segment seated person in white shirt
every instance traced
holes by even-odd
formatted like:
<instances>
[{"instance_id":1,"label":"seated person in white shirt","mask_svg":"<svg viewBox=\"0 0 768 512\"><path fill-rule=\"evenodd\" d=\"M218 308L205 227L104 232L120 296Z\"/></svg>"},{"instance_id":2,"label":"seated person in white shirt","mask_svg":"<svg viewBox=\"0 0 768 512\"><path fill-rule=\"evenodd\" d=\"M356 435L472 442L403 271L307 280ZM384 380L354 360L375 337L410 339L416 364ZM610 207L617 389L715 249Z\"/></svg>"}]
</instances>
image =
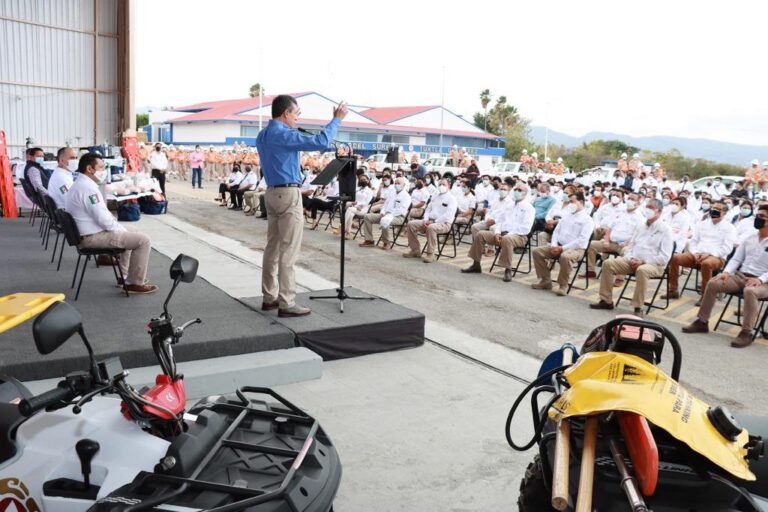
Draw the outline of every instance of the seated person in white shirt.
<instances>
[{"instance_id":1,"label":"seated person in white shirt","mask_svg":"<svg viewBox=\"0 0 768 512\"><path fill-rule=\"evenodd\" d=\"M336 204L336 201L328 199L330 197L338 197L339 193L339 185L338 180L335 176L329 185L322 187L321 191L312 198L309 202L310 216L313 220L317 218L317 211L329 211L333 209Z\"/></svg>"},{"instance_id":2,"label":"seated person in white shirt","mask_svg":"<svg viewBox=\"0 0 768 512\"><path fill-rule=\"evenodd\" d=\"M358 187L355 196L355 201L347 204L344 225L344 236L348 239L352 238L351 230L353 219L358 217L358 222L362 222L364 215L368 213L374 192L372 188L369 180L366 175L358 175ZM333 232L340 234L338 229Z\"/></svg>"},{"instance_id":3,"label":"seated person in white shirt","mask_svg":"<svg viewBox=\"0 0 768 512\"><path fill-rule=\"evenodd\" d=\"M536 272L539 282L531 285L533 289L552 290L551 274L548 259L558 260L560 268L557 280L559 286L555 293L560 296L566 295L573 262L577 261L583 257L584 252L588 246L594 226L593 220L587 213L584 205L586 197L580 192L575 192L568 197L568 203L563 208L562 216L552 234L551 241L545 246L537 247L532 253Z\"/></svg>"},{"instance_id":4,"label":"seated person in white shirt","mask_svg":"<svg viewBox=\"0 0 768 512\"><path fill-rule=\"evenodd\" d=\"M735 219L736 237L736 245L737 247L748 238L756 233L757 231L754 227L754 218L753 214L754 210L754 206L752 202L748 200L743 200L739 209L741 214Z\"/></svg>"},{"instance_id":5,"label":"seated person in white shirt","mask_svg":"<svg viewBox=\"0 0 768 512\"><path fill-rule=\"evenodd\" d=\"M78 166L79 177L74 182L65 199L65 208L75 221L81 238L80 246L87 249L102 248L120 248L126 250L119 258L119 264L126 281L126 287L129 293L140 294L152 293L157 290L158 286L145 283L148 260L151 248L149 237L120 225L108 209L98 186L106 177L105 165L101 156L95 153L87 153L81 157Z\"/></svg>"},{"instance_id":6,"label":"seated person in white shirt","mask_svg":"<svg viewBox=\"0 0 768 512\"><path fill-rule=\"evenodd\" d=\"M465 178L460 178L459 180L461 193L457 197L458 208L459 212L456 219L456 223L466 225L472 218L475 210L477 206L477 202L474 194L471 188L470 180Z\"/></svg>"},{"instance_id":7,"label":"seated person in white shirt","mask_svg":"<svg viewBox=\"0 0 768 512\"><path fill-rule=\"evenodd\" d=\"M57 155L58 166L53 172L49 180L47 189L48 195L52 198L59 209L64 208L64 198L74 182L73 172L77 170L78 160L76 152L72 147L63 147L58 150Z\"/></svg>"},{"instance_id":8,"label":"seated person in white shirt","mask_svg":"<svg viewBox=\"0 0 768 512\"><path fill-rule=\"evenodd\" d=\"M710 210L710 218L699 223L694 230L694 234L689 243L688 251L674 255L669 269L669 298L679 298L678 282L680 271L680 266L692 269L699 269L701 276L701 290L703 295L714 272L723 268L726 259L733 249L736 239L736 230L734 226L725 220L726 207L723 201L715 201Z\"/></svg>"},{"instance_id":9,"label":"seated person in white shirt","mask_svg":"<svg viewBox=\"0 0 768 512\"><path fill-rule=\"evenodd\" d=\"M590 304L590 308L610 310L614 308L612 297L614 280L617 275L626 275L634 273L636 280L635 289L631 302L635 315L642 318L645 314L643 310L647 285L650 278L661 276L672 254L673 244L672 234L668 225L661 220L662 204L659 199L651 199L646 204L644 214L646 220L636 231L625 250L623 256L610 259L604 262L600 280L600 302Z\"/></svg>"},{"instance_id":10,"label":"seated person in white shirt","mask_svg":"<svg viewBox=\"0 0 768 512\"><path fill-rule=\"evenodd\" d=\"M307 215L307 210L312 199L315 195L319 188L319 186L311 184L316 176L320 173L319 169L315 168L313 169L304 169L303 171L304 179L300 188L300 192L302 197L302 206L304 210L305 219Z\"/></svg>"},{"instance_id":11,"label":"seated person in white shirt","mask_svg":"<svg viewBox=\"0 0 768 512\"><path fill-rule=\"evenodd\" d=\"M500 246L501 250L498 261L499 265L505 269L504 281L509 282L512 278L513 256L515 248L524 248L534 223L535 217L535 210L533 205L526 199L530 189L528 185L519 181L512 189L513 205L502 210L498 222L494 223L491 230L480 231L474 239L468 256L474 261L471 266L460 271L464 273L481 273L481 261L486 244ZM503 187L509 187L505 183Z\"/></svg>"},{"instance_id":12,"label":"seated person in white shirt","mask_svg":"<svg viewBox=\"0 0 768 512\"><path fill-rule=\"evenodd\" d=\"M245 215L250 216L256 215L257 202L261 211L260 218L267 219L266 208L264 198L267 188L266 180L263 176L253 188L245 191L243 195L243 200L245 204Z\"/></svg>"},{"instance_id":13,"label":"seated person in white shirt","mask_svg":"<svg viewBox=\"0 0 768 512\"><path fill-rule=\"evenodd\" d=\"M693 233L693 228L692 217L690 213L687 209L687 201L685 195L681 195L671 201L669 208L664 211L661 219L669 224L673 235L673 240L675 244L675 253L681 253L687 248L688 242Z\"/></svg>"},{"instance_id":14,"label":"seated person in white shirt","mask_svg":"<svg viewBox=\"0 0 768 512\"><path fill-rule=\"evenodd\" d=\"M509 193L514 185L512 178L508 177L493 191L496 198L489 207L485 216L485 220L473 223L471 230L472 236L475 237L481 231L490 229L500 217L501 211L513 205L514 201L509 197ZM493 255L492 249L490 255Z\"/></svg>"},{"instance_id":15,"label":"seated person in white shirt","mask_svg":"<svg viewBox=\"0 0 768 512\"><path fill-rule=\"evenodd\" d=\"M407 229L408 242L410 250L402 256L409 258L421 257L421 248L418 238L418 233L426 233L427 243L423 261L430 263L434 261L434 255L437 245L437 235L447 233L450 229L456 215L458 204L456 197L449 190L448 179L441 179L439 183L438 194L432 198L424 213L424 218L420 220L412 220L408 222Z\"/></svg>"},{"instance_id":16,"label":"seated person in white shirt","mask_svg":"<svg viewBox=\"0 0 768 512\"><path fill-rule=\"evenodd\" d=\"M382 175L382 178L378 187L375 191L375 201L371 207L370 212L373 213L378 213L382 208L389 197L395 194L395 190L391 173L386 168Z\"/></svg>"},{"instance_id":17,"label":"seated person in white shirt","mask_svg":"<svg viewBox=\"0 0 768 512\"><path fill-rule=\"evenodd\" d=\"M708 323L719 293L743 293L742 328L738 335L731 343L731 347L744 348L753 343L752 330L758 315L758 300L768 297L768 246L768 204L759 206L753 223L758 232L744 241L738 248L726 266L723 272L711 279L703 296L697 318L689 325L681 329L687 333L705 333L709 331Z\"/></svg>"},{"instance_id":18,"label":"seated person in white shirt","mask_svg":"<svg viewBox=\"0 0 768 512\"><path fill-rule=\"evenodd\" d=\"M549 210L545 218L545 225L543 230L538 233L538 245L543 246L548 245L551 239L551 236L559 221L563 215L563 209L569 202L569 197L576 192L576 187L571 184L564 186L564 190L560 195L561 199L557 199L558 196L553 194L556 199L555 203Z\"/></svg>"},{"instance_id":19,"label":"seated person in white shirt","mask_svg":"<svg viewBox=\"0 0 768 512\"><path fill-rule=\"evenodd\" d=\"M360 244L361 247L372 247L376 245L373 239L373 224L380 224L384 221L382 228L382 249L390 249L390 244L389 240L390 232L389 227L401 225L404 221L411 204L411 197L407 190L408 182L402 177L395 179L395 183L392 186L393 193L389 194L379 213L367 213L363 219L363 229L365 241Z\"/></svg>"},{"instance_id":20,"label":"seated person in white shirt","mask_svg":"<svg viewBox=\"0 0 768 512\"><path fill-rule=\"evenodd\" d=\"M617 188L613 188L608 191L608 197L592 215L595 226L593 234L593 240L598 240L604 237L606 230L610 229L613 223L620 213L626 210L626 206L624 203L624 190Z\"/></svg>"},{"instance_id":21,"label":"seated person in white shirt","mask_svg":"<svg viewBox=\"0 0 768 512\"><path fill-rule=\"evenodd\" d=\"M729 196L724 196L722 199L725 204L727 208L727 212L725 216L725 221L732 224L735 224L737 219L740 217L740 209L739 207L740 203L738 199L733 198Z\"/></svg>"},{"instance_id":22,"label":"seated person in white shirt","mask_svg":"<svg viewBox=\"0 0 768 512\"><path fill-rule=\"evenodd\" d=\"M639 225L646 220L640 212L639 205L639 196L635 193L629 193L624 210L619 210L611 220L605 223L600 230L601 234L600 239L591 241L588 250L588 269L581 277L587 276L592 278L596 277L596 255L601 252L603 263L608 259L607 254L622 255L632 236ZM622 192L614 189L611 193L611 201L614 205Z\"/></svg>"},{"instance_id":23,"label":"seated person in white shirt","mask_svg":"<svg viewBox=\"0 0 768 512\"><path fill-rule=\"evenodd\" d=\"M237 189L244 176L241 171L240 166L236 164L224 183L219 184L219 190L220 198L216 199L221 202L219 206L227 206L226 192L230 192L232 206L235 207L233 194Z\"/></svg>"},{"instance_id":24,"label":"seated person in white shirt","mask_svg":"<svg viewBox=\"0 0 768 512\"><path fill-rule=\"evenodd\" d=\"M409 218L412 219L420 219L423 217L425 209L432 196L426 186L423 178L416 178L415 186L411 192L412 202L411 212Z\"/></svg>"},{"instance_id":25,"label":"seated person in white shirt","mask_svg":"<svg viewBox=\"0 0 768 512\"><path fill-rule=\"evenodd\" d=\"M246 192L255 190L259 180L257 174L250 165L245 165L245 175L235 190L231 194L231 198L234 204L236 210L243 210L244 198Z\"/></svg>"},{"instance_id":26,"label":"seated person in white shirt","mask_svg":"<svg viewBox=\"0 0 768 512\"><path fill-rule=\"evenodd\" d=\"M490 206L488 199L488 194L494 190L490 176L486 174L481 176L479 181L476 185L474 190L477 203L476 218L483 219L489 210Z\"/></svg>"}]
</instances>

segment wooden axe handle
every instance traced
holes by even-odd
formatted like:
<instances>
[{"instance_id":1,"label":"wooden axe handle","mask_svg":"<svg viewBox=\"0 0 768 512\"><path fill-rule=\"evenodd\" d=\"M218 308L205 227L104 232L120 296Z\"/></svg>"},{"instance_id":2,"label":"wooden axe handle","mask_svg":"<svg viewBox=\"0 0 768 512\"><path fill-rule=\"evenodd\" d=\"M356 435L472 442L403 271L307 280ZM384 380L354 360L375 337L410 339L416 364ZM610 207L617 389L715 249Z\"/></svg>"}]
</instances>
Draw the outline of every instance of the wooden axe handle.
<instances>
[{"instance_id":1,"label":"wooden axe handle","mask_svg":"<svg viewBox=\"0 0 768 512\"><path fill-rule=\"evenodd\" d=\"M552 507L559 511L564 511L568 508L569 502L569 473L570 451L570 424L568 419L562 419L558 424L556 429L555 446L555 452L553 464L553 474L551 503ZM573 352L570 348L563 351L563 364L571 364L573 356Z\"/></svg>"},{"instance_id":2,"label":"wooden axe handle","mask_svg":"<svg viewBox=\"0 0 768 512\"><path fill-rule=\"evenodd\" d=\"M594 476L596 442L597 438L598 418L595 416L591 416L586 419L585 425L578 492L578 494L575 512L592 512L592 503Z\"/></svg>"}]
</instances>

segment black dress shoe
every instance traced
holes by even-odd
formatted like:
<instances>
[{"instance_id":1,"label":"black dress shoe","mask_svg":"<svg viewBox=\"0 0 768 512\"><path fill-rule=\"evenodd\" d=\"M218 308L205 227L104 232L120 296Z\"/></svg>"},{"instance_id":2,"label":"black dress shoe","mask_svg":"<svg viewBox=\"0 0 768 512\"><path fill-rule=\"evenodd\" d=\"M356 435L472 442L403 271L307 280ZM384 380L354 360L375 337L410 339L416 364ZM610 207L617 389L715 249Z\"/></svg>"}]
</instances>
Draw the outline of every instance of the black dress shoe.
<instances>
[{"instance_id":1,"label":"black dress shoe","mask_svg":"<svg viewBox=\"0 0 768 512\"><path fill-rule=\"evenodd\" d=\"M512 269L505 269L503 280L505 282L510 282L512 279Z\"/></svg>"},{"instance_id":2,"label":"black dress shoe","mask_svg":"<svg viewBox=\"0 0 768 512\"><path fill-rule=\"evenodd\" d=\"M276 309L279 307L279 301L275 300L277 301L271 302L263 302L261 307L262 311L268 311Z\"/></svg>"},{"instance_id":3,"label":"black dress shoe","mask_svg":"<svg viewBox=\"0 0 768 512\"><path fill-rule=\"evenodd\" d=\"M479 263L480 262L472 262L474 263L470 266L461 270L462 273L481 273L482 271L481 267Z\"/></svg>"},{"instance_id":4,"label":"black dress shoe","mask_svg":"<svg viewBox=\"0 0 768 512\"><path fill-rule=\"evenodd\" d=\"M615 306L611 303L600 300L599 302L590 304L589 306L591 309L608 310L613 310Z\"/></svg>"}]
</instances>

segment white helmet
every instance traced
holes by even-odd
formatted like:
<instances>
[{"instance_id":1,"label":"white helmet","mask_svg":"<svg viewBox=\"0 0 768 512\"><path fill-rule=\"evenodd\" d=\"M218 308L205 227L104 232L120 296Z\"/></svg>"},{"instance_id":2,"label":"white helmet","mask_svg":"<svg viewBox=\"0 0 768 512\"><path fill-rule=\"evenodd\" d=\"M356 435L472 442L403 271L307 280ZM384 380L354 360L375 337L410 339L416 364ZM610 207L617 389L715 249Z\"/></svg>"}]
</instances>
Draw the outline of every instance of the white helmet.
<instances>
[{"instance_id":1,"label":"white helmet","mask_svg":"<svg viewBox=\"0 0 768 512\"><path fill-rule=\"evenodd\" d=\"M538 158L538 156L537 152L533 152L531 156L534 158Z\"/></svg>"},{"instance_id":2,"label":"white helmet","mask_svg":"<svg viewBox=\"0 0 768 512\"><path fill-rule=\"evenodd\" d=\"M626 159L627 157L627 153L622 153L621 156L622 159Z\"/></svg>"},{"instance_id":3,"label":"white helmet","mask_svg":"<svg viewBox=\"0 0 768 512\"><path fill-rule=\"evenodd\" d=\"M527 155L528 153L527 149L523 149L525 150L522 150L522 154Z\"/></svg>"},{"instance_id":4,"label":"white helmet","mask_svg":"<svg viewBox=\"0 0 768 512\"><path fill-rule=\"evenodd\" d=\"M639 154L638 153L634 153L633 155L633 159L637 159L639 158Z\"/></svg>"},{"instance_id":5,"label":"white helmet","mask_svg":"<svg viewBox=\"0 0 768 512\"><path fill-rule=\"evenodd\" d=\"M551 162L551 160L548 156L546 159L545 157L545 162L547 163Z\"/></svg>"},{"instance_id":6,"label":"white helmet","mask_svg":"<svg viewBox=\"0 0 768 512\"><path fill-rule=\"evenodd\" d=\"M764 167L768 167L768 161L764 161L762 165Z\"/></svg>"},{"instance_id":7,"label":"white helmet","mask_svg":"<svg viewBox=\"0 0 768 512\"><path fill-rule=\"evenodd\" d=\"M660 163L656 162L653 167L658 169L659 168L661 167Z\"/></svg>"},{"instance_id":8,"label":"white helmet","mask_svg":"<svg viewBox=\"0 0 768 512\"><path fill-rule=\"evenodd\" d=\"M751 162L751 165L756 166L754 165L759 165L759 161L757 159L753 159Z\"/></svg>"},{"instance_id":9,"label":"white helmet","mask_svg":"<svg viewBox=\"0 0 768 512\"><path fill-rule=\"evenodd\" d=\"M458 147L455 143L452 148L454 149L458 149Z\"/></svg>"},{"instance_id":10,"label":"white helmet","mask_svg":"<svg viewBox=\"0 0 768 512\"><path fill-rule=\"evenodd\" d=\"M563 163L563 159L562 157L558 157L557 162L558 163Z\"/></svg>"}]
</instances>

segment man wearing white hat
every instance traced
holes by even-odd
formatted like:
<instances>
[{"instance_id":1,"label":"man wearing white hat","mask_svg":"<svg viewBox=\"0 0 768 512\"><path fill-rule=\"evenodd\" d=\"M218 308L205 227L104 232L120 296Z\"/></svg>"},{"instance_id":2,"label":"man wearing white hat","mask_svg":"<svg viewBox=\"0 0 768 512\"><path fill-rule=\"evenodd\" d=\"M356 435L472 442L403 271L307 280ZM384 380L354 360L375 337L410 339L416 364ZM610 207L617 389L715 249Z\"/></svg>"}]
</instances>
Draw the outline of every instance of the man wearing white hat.
<instances>
[{"instance_id":1,"label":"man wearing white hat","mask_svg":"<svg viewBox=\"0 0 768 512\"><path fill-rule=\"evenodd\" d=\"M622 153L619 160L618 159L617 165L618 169L622 172L626 172L628 170L627 161L627 153Z\"/></svg>"},{"instance_id":2,"label":"man wearing white hat","mask_svg":"<svg viewBox=\"0 0 768 512\"><path fill-rule=\"evenodd\" d=\"M753 159L750 164L750 166L745 171L745 187L750 191L753 197L756 192L756 189L759 177L762 173L758 159Z\"/></svg>"}]
</instances>

